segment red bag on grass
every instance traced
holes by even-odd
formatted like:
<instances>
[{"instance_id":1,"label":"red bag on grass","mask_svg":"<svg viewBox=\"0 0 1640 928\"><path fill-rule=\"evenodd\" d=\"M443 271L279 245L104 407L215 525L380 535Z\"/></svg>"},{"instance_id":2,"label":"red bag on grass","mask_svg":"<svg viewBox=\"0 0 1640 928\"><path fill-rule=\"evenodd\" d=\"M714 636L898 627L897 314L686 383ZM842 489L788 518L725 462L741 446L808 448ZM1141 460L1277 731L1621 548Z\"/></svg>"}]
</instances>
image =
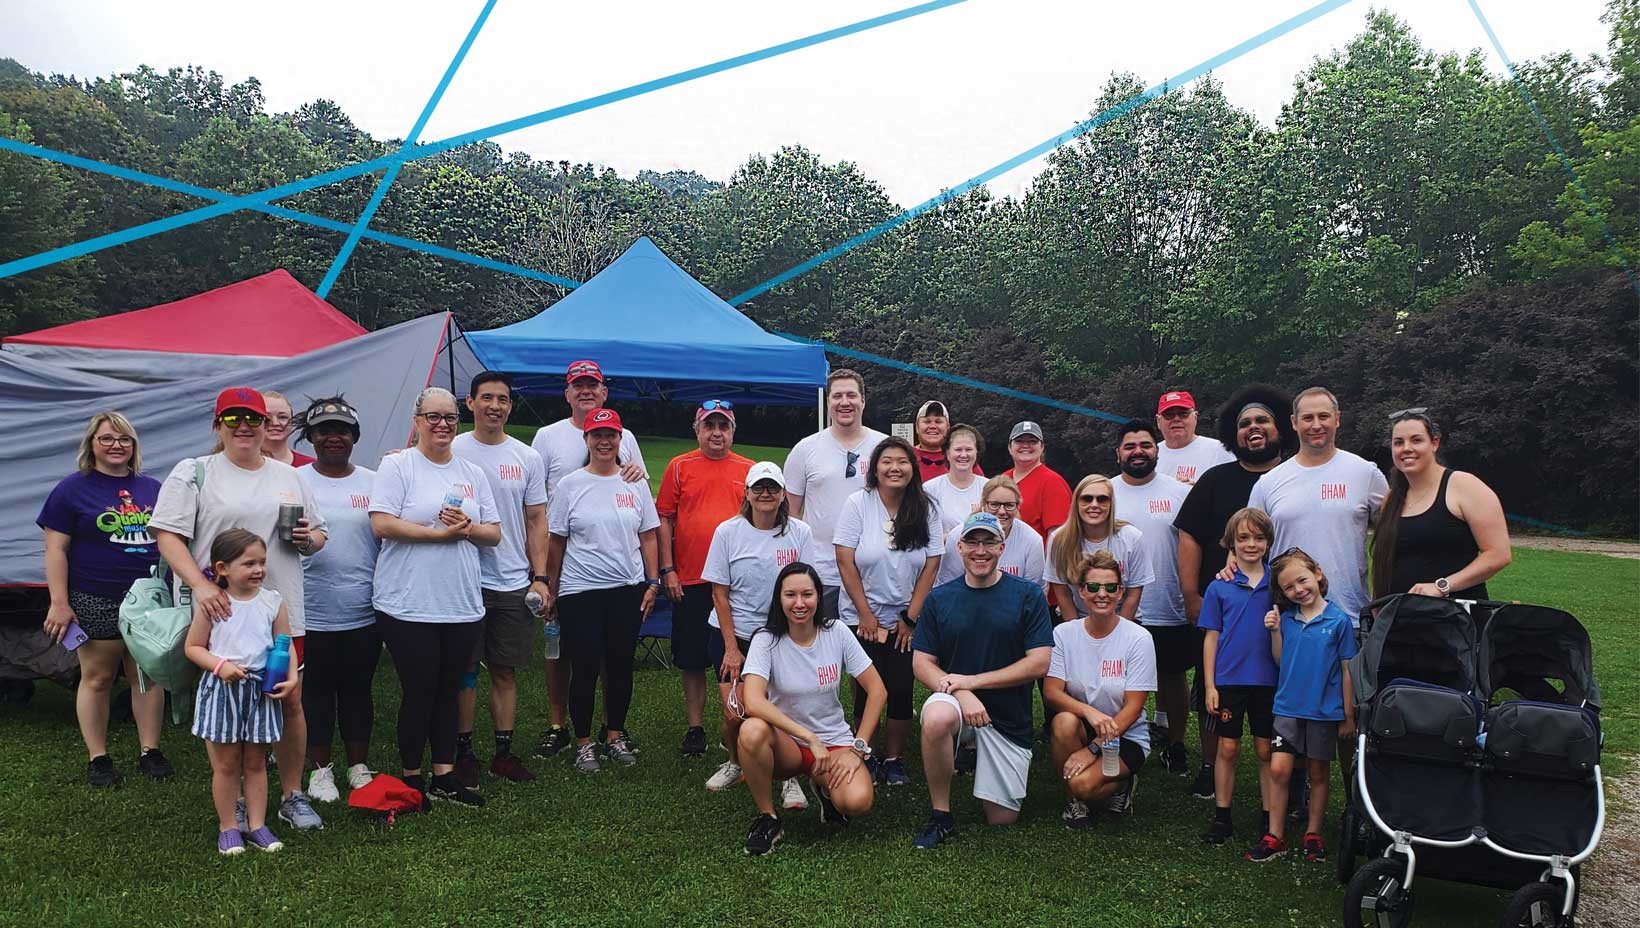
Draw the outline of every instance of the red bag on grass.
<instances>
[{"instance_id":1,"label":"red bag on grass","mask_svg":"<svg viewBox=\"0 0 1640 928\"><path fill-rule=\"evenodd\" d=\"M424 799L421 792L409 786L399 778L386 774L377 774L366 786L349 792L348 804L355 808L386 813L389 827L393 824L398 813L421 811Z\"/></svg>"}]
</instances>

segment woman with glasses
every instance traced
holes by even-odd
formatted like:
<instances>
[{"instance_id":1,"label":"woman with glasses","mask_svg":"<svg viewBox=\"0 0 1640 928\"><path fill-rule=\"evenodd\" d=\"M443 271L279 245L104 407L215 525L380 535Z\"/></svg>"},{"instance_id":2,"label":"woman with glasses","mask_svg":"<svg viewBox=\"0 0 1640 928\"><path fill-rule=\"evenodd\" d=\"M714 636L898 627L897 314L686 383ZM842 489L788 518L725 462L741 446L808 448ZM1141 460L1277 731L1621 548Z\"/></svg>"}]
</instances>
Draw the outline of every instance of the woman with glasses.
<instances>
[{"instance_id":1,"label":"woman with glasses","mask_svg":"<svg viewBox=\"0 0 1640 928\"><path fill-rule=\"evenodd\" d=\"M910 783L901 759L912 721L912 637L926 597L933 585L944 550L939 507L924 493L912 446L902 438L884 438L873 451L866 473L866 487L851 495L839 516L833 542L844 594L840 601L842 621L853 626L886 685L888 695L886 749L878 771L885 785L898 786ZM865 691L855 684L855 725L861 724L865 710Z\"/></svg>"},{"instance_id":2,"label":"woman with glasses","mask_svg":"<svg viewBox=\"0 0 1640 928\"><path fill-rule=\"evenodd\" d=\"M417 398L413 415L414 447L383 458L372 486L369 515L372 531L382 541L372 581L376 626L393 659L402 694L396 732L404 781L428 798L478 807L485 803L481 796L461 784L455 774L458 694L482 633L483 607L479 547L496 547L501 541L501 524L488 481L478 466L454 455L451 449L460 422L454 395L445 389L430 386ZM432 780L423 777L423 753L430 745Z\"/></svg>"},{"instance_id":3,"label":"woman with glasses","mask_svg":"<svg viewBox=\"0 0 1640 928\"><path fill-rule=\"evenodd\" d=\"M119 605L133 581L147 576L160 555L147 529L160 488L158 480L140 473L141 452L134 427L119 412L102 412L91 417L80 444L76 471L57 483L35 520L44 533L47 587L51 598L43 629L54 640L74 648L82 673L76 693L76 715L88 753L87 782L94 787L110 787L121 779L106 749L110 694L122 663L131 686L132 707L140 741L139 770L156 780L170 777L173 769L159 749L165 694L158 686L141 693L134 664L125 650L118 624ZM82 644L69 634L74 625L85 636Z\"/></svg>"},{"instance_id":4,"label":"woman with glasses","mask_svg":"<svg viewBox=\"0 0 1640 928\"><path fill-rule=\"evenodd\" d=\"M176 576L178 602L190 594L195 609L214 620L227 619L233 608L225 590L204 572L210 565L210 547L218 534L232 528L245 528L266 541L267 553L265 588L278 592L285 602L298 661L297 688L280 702L284 732L276 748L282 797L278 817L299 830L322 828L322 822L301 786L307 733L301 701L299 666L305 651L304 577L300 558L320 552L327 542L327 525L309 487L290 465L265 457L262 452L269 416L263 395L249 387L231 387L218 394L214 415L216 453L179 462L162 484L150 525L162 556ZM299 506L300 516L281 530L281 509Z\"/></svg>"},{"instance_id":5,"label":"woman with glasses","mask_svg":"<svg viewBox=\"0 0 1640 928\"><path fill-rule=\"evenodd\" d=\"M298 468L315 461L313 457L294 450L289 446L296 424L291 404L283 394L273 390L261 391L268 414L262 451L266 456Z\"/></svg>"},{"instance_id":6,"label":"woman with glasses","mask_svg":"<svg viewBox=\"0 0 1640 928\"><path fill-rule=\"evenodd\" d=\"M924 491L939 504L942 521L942 533L948 533L962 524L968 515L978 509L985 484L984 478L976 470L980 458L984 452L984 442L975 426L959 423L946 432L942 445L944 458L949 470L924 482Z\"/></svg>"},{"instance_id":7,"label":"woman with glasses","mask_svg":"<svg viewBox=\"0 0 1640 928\"><path fill-rule=\"evenodd\" d=\"M984 482L980 499L980 509L995 516L1002 529L1005 545L998 567L1003 572L1035 582L1047 593L1043 539L1033 528L1017 518L1022 497L1019 488L1012 478L999 475ZM936 578L936 585L961 577L965 570L957 549L961 525L948 533L945 540L945 551Z\"/></svg>"},{"instance_id":8,"label":"woman with glasses","mask_svg":"<svg viewBox=\"0 0 1640 928\"><path fill-rule=\"evenodd\" d=\"M1117 518L1113 489L1109 478L1097 473L1083 477L1073 492L1073 518L1051 533L1047 546L1045 575L1062 620L1088 615L1084 600L1073 591L1066 578L1076 576L1075 571L1083 558L1097 551L1109 551L1120 565L1125 578L1123 599L1117 606L1118 614L1134 620L1143 588L1153 581L1152 567L1141 551L1142 532L1136 527Z\"/></svg>"}]
</instances>

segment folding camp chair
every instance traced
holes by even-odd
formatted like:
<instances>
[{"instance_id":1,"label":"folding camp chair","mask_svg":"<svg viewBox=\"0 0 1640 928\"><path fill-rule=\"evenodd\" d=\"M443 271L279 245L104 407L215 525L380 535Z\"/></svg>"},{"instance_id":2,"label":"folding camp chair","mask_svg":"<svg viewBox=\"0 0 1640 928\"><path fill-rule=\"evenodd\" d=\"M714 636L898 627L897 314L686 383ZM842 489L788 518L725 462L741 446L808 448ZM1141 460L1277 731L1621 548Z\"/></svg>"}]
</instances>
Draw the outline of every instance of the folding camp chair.
<instances>
[{"instance_id":1,"label":"folding camp chair","mask_svg":"<svg viewBox=\"0 0 1640 928\"><path fill-rule=\"evenodd\" d=\"M671 669L670 650L670 639L672 635L672 602L663 595L658 598L651 612L639 628L637 662L640 666L647 661L653 661L663 669Z\"/></svg>"}]
</instances>

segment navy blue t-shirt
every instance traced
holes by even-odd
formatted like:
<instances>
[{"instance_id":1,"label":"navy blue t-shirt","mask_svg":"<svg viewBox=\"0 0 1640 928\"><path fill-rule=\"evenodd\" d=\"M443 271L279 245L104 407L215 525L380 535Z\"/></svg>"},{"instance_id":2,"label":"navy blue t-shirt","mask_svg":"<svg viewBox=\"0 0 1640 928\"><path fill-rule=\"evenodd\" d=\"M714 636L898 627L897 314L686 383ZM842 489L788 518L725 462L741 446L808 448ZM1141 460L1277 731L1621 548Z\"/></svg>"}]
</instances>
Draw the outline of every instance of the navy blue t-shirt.
<instances>
[{"instance_id":1,"label":"navy blue t-shirt","mask_svg":"<svg viewBox=\"0 0 1640 928\"><path fill-rule=\"evenodd\" d=\"M159 558L157 545L146 530L161 486L159 481L141 474L116 478L96 471L86 474L77 472L62 479L48 496L37 518L37 526L69 535L68 586L76 591L121 600L134 580L145 577Z\"/></svg>"},{"instance_id":2,"label":"navy blue t-shirt","mask_svg":"<svg viewBox=\"0 0 1640 928\"><path fill-rule=\"evenodd\" d=\"M1030 649L1053 647L1052 627L1046 600L1036 583L1003 573L997 583L987 588L971 588L963 575L933 589L926 599L913 638L913 649L933 655L940 667L948 673L970 675L1002 669L1024 658ZM998 731L1017 745L1030 749L1033 741L1032 697L1033 681L1013 687L975 691Z\"/></svg>"}]
</instances>

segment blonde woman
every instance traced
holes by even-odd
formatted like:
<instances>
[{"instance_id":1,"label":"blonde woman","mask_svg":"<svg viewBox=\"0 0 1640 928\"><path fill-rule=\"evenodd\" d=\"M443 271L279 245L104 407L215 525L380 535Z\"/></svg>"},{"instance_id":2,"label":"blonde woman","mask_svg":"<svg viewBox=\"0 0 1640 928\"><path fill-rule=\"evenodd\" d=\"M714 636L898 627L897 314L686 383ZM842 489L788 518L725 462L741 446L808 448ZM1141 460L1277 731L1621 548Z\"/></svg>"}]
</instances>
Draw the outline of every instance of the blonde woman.
<instances>
[{"instance_id":1,"label":"blonde woman","mask_svg":"<svg viewBox=\"0 0 1640 928\"><path fill-rule=\"evenodd\" d=\"M263 455L294 467L300 467L312 463L316 458L291 449L289 444L297 427L290 402L282 393L272 390L261 391L268 414L262 449Z\"/></svg>"},{"instance_id":2,"label":"blonde woman","mask_svg":"<svg viewBox=\"0 0 1640 928\"><path fill-rule=\"evenodd\" d=\"M1048 541L1044 575L1063 620L1085 617L1088 612L1082 598L1072 590L1066 578L1077 576L1077 565L1088 555L1101 550L1109 551L1120 565L1124 579L1124 595L1116 611L1125 619L1134 620L1143 588L1153 581L1152 567L1142 551L1142 531L1117 518L1113 487L1109 478L1096 473L1083 477L1073 490L1071 519L1052 533Z\"/></svg>"}]
</instances>

